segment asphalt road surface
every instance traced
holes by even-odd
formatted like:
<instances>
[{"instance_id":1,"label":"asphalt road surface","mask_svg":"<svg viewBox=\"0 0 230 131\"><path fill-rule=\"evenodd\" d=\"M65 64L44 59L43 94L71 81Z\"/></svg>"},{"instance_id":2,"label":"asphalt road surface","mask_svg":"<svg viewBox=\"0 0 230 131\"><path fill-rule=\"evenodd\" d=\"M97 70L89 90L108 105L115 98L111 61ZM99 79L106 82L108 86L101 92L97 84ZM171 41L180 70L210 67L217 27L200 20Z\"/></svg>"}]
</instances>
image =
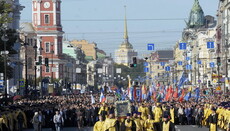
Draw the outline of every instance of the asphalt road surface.
<instances>
[{"instance_id":1,"label":"asphalt road surface","mask_svg":"<svg viewBox=\"0 0 230 131\"><path fill-rule=\"evenodd\" d=\"M181 126L177 125L175 126L176 130L177 131L209 131L209 129L205 127L199 128L197 126L193 125L183 125ZM70 127L72 128L63 128L63 130L61 131L93 131L93 128L91 127L87 127L83 129L80 130L74 127ZM53 131L50 129L42 129L42 131ZM27 131L33 131L33 129L26 129L28 130L24 130ZM225 130L218 129L218 131L223 131Z\"/></svg>"}]
</instances>

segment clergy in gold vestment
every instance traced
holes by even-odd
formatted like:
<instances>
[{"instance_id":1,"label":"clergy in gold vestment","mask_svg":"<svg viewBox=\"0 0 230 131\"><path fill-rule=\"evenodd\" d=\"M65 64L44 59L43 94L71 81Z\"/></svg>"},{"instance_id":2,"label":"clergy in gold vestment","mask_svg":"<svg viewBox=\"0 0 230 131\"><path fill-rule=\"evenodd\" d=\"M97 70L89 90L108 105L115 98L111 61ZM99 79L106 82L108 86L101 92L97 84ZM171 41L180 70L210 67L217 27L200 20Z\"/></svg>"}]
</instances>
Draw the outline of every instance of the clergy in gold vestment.
<instances>
[{"instance_id":1,"label":"clergy in gold vestment","mask_svg":"<svg viewBox=\"0 0 230 131\"><path fill-rule=\"evenodd\" d=\"M146 108L144 104L143 104L138 108L138 112L141 112L141 118L144 120L148 119L147 118L147 113L148 109Z\"/></svg>"},{"instance_id":2,"label":"clergy in gold vestment","mask_svg":"<svg viewBox=\"0 0 230 131\"><path fill-rule=\"evenodd\" d=\"M120 131L136 131L136 124L135 124L134 120L131 119L131 114L129 113L127 113L126 119L122 122L121 126Z\"/></svg>"},{"instance_id":3,"label":"clergy in gold vestment","mask_svg":"<svg viewBox=\"0 0 230 131\"><path fill-rule=\"evenodd\" d=\"M120 125L118 120L114 118L114 112L110 112L109 115L108 119L107 117L106 119L103 126L103 130L101 131L119 131L119 125Z\"/></svg>"},{"instance_id":4,"label":"clergy in gold vestment","mask_svg":"<svg viewBox=\"0 0 230 131\"><path fill-rule=\"evenodd\" d=\"M161 121L162 113L162 109L160 107L159 103L158 103L156 108L155 108L153 113L155 117L154 118L155 122L160 122Z\"/></svg>"},{"instance_id":5,"label":"clergy in gold vestment","mask_svg":"<svg viewBox=\"0 0 230 131\"><path fill-rule=\"evenodd\" d=\"M104 122L101 115L100 117L99 115L99 121L95 123L94 127L94 131L103 131L103 128Z\"/></svg>"},{"instance_id":6,"label":"clergy in gold vestment","mask_svg":"<svg viewBox=\"0 0 230 131\"><path fill-rule=\"evenodd\" d=\"M166 114L165 116L164 114L163 121L163 122L154 123L154 129L157 131L175 131L175 127L174 123L173 123L169 120L169 116Z\"/></svg>"},{"instance_id":7,"label":"clergy in gold vestment","mask_svg":"<svg viewBox=\"0 0 230 131\"><path fill-rule=\"evenodd\" d=\"M153 120L153 116L149 115L148 114L148 119L145 121L144 128L146 131L154 131L154 126L153 125L155 121Z\"/></svg>"},{"instance_id":8,"label":"clergy in gold vestment","mask_svg":"<svg viewBox=\"0 0 230 131\"><path fill-rule=\"evenodd\" d=\"M209 131L217 131L217 120L218 118L215 110L213 107L211 115L210 114L208 118L209 126Z\"/></svg>"}]
</instances>

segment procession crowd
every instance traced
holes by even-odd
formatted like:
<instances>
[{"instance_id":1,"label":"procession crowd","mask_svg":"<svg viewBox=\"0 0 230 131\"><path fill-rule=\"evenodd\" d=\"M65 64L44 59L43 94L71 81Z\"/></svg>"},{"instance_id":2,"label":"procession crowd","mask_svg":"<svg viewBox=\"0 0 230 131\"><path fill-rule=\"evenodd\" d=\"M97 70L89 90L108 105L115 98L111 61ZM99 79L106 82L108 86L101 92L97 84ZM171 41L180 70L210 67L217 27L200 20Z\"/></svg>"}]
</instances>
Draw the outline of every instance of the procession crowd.
<instances>
[{"instance_id":1,"label":"procession crowd","mask_svg":"<svg viewBox=\"0 0 230 131\"><path fill-rule=\"evenodd\" d=\"M114 113L115 111L115 103L99 103L99 94L93 94L95 100L92 104L92 94L79 94L81 95L52 96L46 96L35 100L23 99L10 103L6 106L1 105L0 110L0 131L21 131L26 128L34 128L35 131L41 131L42 128L50 128L54 131L65 130L65 127L75 127L80 129L86 127L90 127L94 126L94 131L161 131L166 130L171 131L175 130L174 125L198 125L199 127L208 126L214 131L218 127L229 131L230 113L230 104L228 95L219 95L204 97L197 102L194 100L179 102L175 101L165 102L148 102L144 101L142 102L132 101L131 104L130 111L126 117L115 117ZM107 94L107 96L116 97L112 94Z\"/></svg>"}]
</instances>

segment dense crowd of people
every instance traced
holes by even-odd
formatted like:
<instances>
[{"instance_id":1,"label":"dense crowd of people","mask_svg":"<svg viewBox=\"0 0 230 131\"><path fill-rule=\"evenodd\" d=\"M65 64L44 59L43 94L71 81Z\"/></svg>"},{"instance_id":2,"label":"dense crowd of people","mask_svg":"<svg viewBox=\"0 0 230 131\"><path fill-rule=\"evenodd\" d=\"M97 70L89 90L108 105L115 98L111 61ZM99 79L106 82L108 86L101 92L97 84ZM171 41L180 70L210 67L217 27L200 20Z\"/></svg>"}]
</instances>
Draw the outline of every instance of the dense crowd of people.
<instances>
[{"instance_id":1,"label":"dense crowd of people","mask_svg":"<svg viewBox=\"0 0 230 131\"><path fill-rule=\"evenodd\" d=\"M47 96L35 100L23 99L8 104L8 106L0 106L0 131L21 131L25 128L34 128L35 131L41 131L42 128L50 128L55 131L65 130L65 127L75 127L80 129L86 127L94 127L94 131L162 131L164 130L171 131L175 130L174 125L198 125L198 127L207 126L213 131L218 127L229 131L230 121L230 104L228 95L214 95L201 98L198 102L193 100L180 102L175 101L165 102L141 101L143 102L131 101L131 111L124 117L115 117L115 103L99 103L99 94L93 94L95 100L92 104L92 98L91 94L81 94L79 95L53 96ZM112 94L106 94L113 97L116 97Z\"/></svg>"}]
</instances>

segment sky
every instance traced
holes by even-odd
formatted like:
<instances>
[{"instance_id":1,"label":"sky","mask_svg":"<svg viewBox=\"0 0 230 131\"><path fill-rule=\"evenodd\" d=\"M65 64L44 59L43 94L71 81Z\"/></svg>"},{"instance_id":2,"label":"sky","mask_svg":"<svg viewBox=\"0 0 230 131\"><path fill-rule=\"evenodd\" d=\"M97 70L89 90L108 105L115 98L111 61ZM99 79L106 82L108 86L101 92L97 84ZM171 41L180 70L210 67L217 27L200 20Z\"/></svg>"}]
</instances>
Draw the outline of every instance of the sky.
<instances>
[{"instance_id":1,"label":"sky","mask_svg":"<svg viewBox=\"0 0 230 131\"><path fill-rule=\"evenodd\" d=\"M62 0L62 15L61 13L63 30L65 33L65 37L71 40L75 39L80 40L84 39L96 43L99 49L103 49L109 56L111 52L113 56L115 51L123 41L124 23L124 19L125 11L124 6L126 6L129 41L134 47L134 49L138 51L139 56L141 57L149 53L147 50L147 43L154 43L156 49L171 49L175 45L176 41L180 40L183 30L186 26L185 21L188 19L194 0ZM199 0L205 14L206 15L216 16L216 14L218 7L218 0ZM20 3L25 7L21 15L21 22L31 22L32 12L32 0L20 0Z\"/></svg>"}]
</instances>

